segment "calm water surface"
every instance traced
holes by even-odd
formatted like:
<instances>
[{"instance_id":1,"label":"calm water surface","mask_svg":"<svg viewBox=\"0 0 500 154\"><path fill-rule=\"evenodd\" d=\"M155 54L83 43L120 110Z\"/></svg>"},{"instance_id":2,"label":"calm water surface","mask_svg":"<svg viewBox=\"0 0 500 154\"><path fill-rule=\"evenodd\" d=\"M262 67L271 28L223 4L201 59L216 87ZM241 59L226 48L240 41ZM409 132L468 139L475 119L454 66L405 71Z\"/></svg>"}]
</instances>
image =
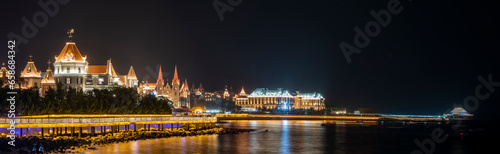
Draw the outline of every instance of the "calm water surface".
<instances>
[{"instance_id":1,"label":"calm water surface","mask_svg":"<svg viewBox=\"0 0 500 154\"><path fill-rule=\"evenodd\" d=\"M360 123L341 121L309 121L281 120L271 121L263 120L257 121L232 121L219 125L229 128L233 128L256 129L257 131L249 133L243 133L232 135L206 135L190 137L175 137L163 139L153 139L111 144L97 147L97 150L86 151L86 153L106 154L111 153L260 153L373 153L409 153L414 150L419 148L414 142L415 139L423 139L430 138L431 129L417 128L419 129L405 128L386 128L374 127L369 125L377 125L374 123ZM449 137L445 143L436 145L436 153L473 153L478 147L474 146L475 141L470 141L461 137ZM320 125L324 123L337 123L337 125L326 127Z\"/></svg>"}]
</instances>

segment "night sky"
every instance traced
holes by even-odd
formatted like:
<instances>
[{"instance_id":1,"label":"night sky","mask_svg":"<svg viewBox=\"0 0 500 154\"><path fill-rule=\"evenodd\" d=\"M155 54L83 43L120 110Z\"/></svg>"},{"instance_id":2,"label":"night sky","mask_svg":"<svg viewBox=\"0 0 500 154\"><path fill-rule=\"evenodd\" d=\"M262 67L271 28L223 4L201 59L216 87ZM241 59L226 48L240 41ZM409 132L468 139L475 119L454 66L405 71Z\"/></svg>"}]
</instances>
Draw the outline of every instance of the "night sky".
<instances>
[{"instance_id":1,"label":"night sky","mask_svg":"<svg viewBox=\"0 0 500 154\"><path fill-rule=\"evenodd\" d=\"M46 25L38 28L38 33L25 44L20 44L16 59L18 68L24 68L29 55L33 55L36 66L44 72L47 67L46 62L61 52L67 40L66 30L75 28L74 40L80 51L91 65L104 65L110 57L117 73L126 74L132 64L139 79L155 82L157 74L148 70L158 71L158 65L162 66L165 79L171 81L175 63L182 81L187 78L190 88L193 83L198 86L201 82L207 91L222 90L226 84L238 92L243 85L248 93L259 87L284 88L306 92L321 92L326 98L327 107L347 108L351 112L358 108L372 108L379 113L416 114L441 114L452 109L453 104L461 104L466 96L473 95L480 75L486 78L491 72L494 81L500 81L499 40L500 28L498 8L489 1L444 1L403 0L401 13L392 15L391 22L381 30L359 54L353 54L348 64L338 44L344 41L352 45L356 26L363 29L366 23L374 20L369 11L387 9L388 0L380 1L341 0L315 1L299 0L276 1L262 0L256 1L244 0L231 11L225 12L223 22L219 18L211 1L184 0L180 1L130 1L74 0L60 7L55 17L49 17ZM42 9L35 1L29 0L1 1L2 10L1 42L7 42L9 31L22 36L22 16L31 21L34 14ZM498 106L500 89L488 99L482 101L476 113L491 113L493 107ZM7 61L6 52L1 57L0 62Z\"/></svg>"}]
</instances>

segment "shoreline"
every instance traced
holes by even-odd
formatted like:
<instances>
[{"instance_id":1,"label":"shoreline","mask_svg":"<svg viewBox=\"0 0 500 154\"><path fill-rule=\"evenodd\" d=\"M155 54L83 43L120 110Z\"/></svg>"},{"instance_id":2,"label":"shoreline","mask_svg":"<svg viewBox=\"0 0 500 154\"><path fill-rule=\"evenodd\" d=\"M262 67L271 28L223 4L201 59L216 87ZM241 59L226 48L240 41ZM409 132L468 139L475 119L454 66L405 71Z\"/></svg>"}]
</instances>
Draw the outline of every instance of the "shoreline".
<instances>
[{"instance_id":1,"label":"shoreline","mask_svg":"<svg viewBox=\"0 0 500 154\"><path fill-rule=\"evenodd\" d=\"M220 135L229 134L236 134L254 131L253 129L236 129L218 127L214 128L199 130L185 130L183 127L176 130L162 130L154 129L150 131L146 131L143 129L136 131L125 131L114 133L109 133L101 135L81 137L83 138L66 136L50 137L31 136L16 138L16 147L0 147L0 151L3 153L32 153L41 152L46 153L69 152L71 153L76 152L80 152L80 150L84 150L95 149L96 146L101 145L125 142L148 139L162 138L194 136L216 134ZM2 138L1 141L7 140L9 138ZM33 152L33 147L37 150ZM41 144L43 148L39 148Z\"/></svg>"},{"instance_id":2,"label":"shoreline","mask_svg":"<svg viewBox=\"0 0 500 154\"><path fill-rule=\"evenodd\" d=\"M221 114L216 116L218 122L230 120L336 120L359 121L398 121L433 122L442 122L449 121L449 119L439 118L432 118L410 117L393 117L371 116L361 116L339 115L263 115L241 114L232 114L227 115Z\"/></svg>"}]
</instances>

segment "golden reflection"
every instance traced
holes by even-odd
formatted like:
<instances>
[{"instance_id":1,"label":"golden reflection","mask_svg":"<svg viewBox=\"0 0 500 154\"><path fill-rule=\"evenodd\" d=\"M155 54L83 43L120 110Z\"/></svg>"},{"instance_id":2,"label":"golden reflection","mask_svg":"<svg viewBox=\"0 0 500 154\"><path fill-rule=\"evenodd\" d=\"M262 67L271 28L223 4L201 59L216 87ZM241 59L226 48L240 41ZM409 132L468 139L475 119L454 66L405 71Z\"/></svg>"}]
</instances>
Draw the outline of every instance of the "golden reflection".
<instances>
[{"instance_id":1,"label":"golden reflection","mask_svg":"<svg viewBox=\"0 0 500 154\"><path fill-rule=\"evenodd\" d=\"M326 136L331 136L333 140L338 141L331 144L345 143L346 138L346 129L349 129L348 125L377 125L376 121L337 120L307 120L309 121L299 120L232 120L227 123L220 123L221 127L241 129L256 129L256 131L247 133L220 135L205 135L185 137L175 137L160 139L151 139L132 141L129 143L117 143L110 145L97 146L97 150L90 150L85 152L92 153L264 153L314 153L322 150L325 145L323 143L327 140ZM335 127L325 127L320 125L324 123L339 124Z\"/></svg>"}]
</instances>

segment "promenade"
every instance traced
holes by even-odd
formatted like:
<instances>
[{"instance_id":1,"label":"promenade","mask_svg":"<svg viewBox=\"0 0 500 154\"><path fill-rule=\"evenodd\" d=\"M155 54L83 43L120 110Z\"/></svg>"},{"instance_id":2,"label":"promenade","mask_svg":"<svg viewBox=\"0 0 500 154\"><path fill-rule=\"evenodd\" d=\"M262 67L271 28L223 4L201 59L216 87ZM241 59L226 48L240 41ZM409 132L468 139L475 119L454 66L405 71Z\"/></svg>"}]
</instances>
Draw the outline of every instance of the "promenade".
<instances>
[{"instance_id":1,"label":"promenade","mask_svg":"<svg viewBox=\"0 0 500 154\"><path fill-rule=\"evenodd\" d=\"M149 115L137 114L125 115L115 114L111 115L101 114L67 114L63 115L47 115L25 116L19 116L14 119L15 123L16 135L22 136L25 135L39 135L44 136L48 135L52 136L65 135L76 135L80 136L84 133L88 133L90 135L95 135L95 133L110 133L119 132L120 130L127 131L135 131L142 128L149 130L152 128L158 129L171 128L169 129L184 127L197 129L200 128L214 127L217 121L217 117L197 116L183 116L161 115L147 114ZM11 122L12 118L0 118L0 133L8 134L8 128L12 127Z\"/></svg>"},{"instance_id":2,"label":"promenade","mask_svg":"<svg viewBox=\"0 0 500 154\"><path fill-rule=\"evenodd\" d=\"M217 114L216 116L218 121L225 120L344 120L367 121L392 121L390 120L399 121L419 121L423 122L430 121L448 121L448 119L437 117L421 117L399 116L370 116L348 115L269 115L261 114L263 115L255 114Z\"/></svg>"}]
</instances>

